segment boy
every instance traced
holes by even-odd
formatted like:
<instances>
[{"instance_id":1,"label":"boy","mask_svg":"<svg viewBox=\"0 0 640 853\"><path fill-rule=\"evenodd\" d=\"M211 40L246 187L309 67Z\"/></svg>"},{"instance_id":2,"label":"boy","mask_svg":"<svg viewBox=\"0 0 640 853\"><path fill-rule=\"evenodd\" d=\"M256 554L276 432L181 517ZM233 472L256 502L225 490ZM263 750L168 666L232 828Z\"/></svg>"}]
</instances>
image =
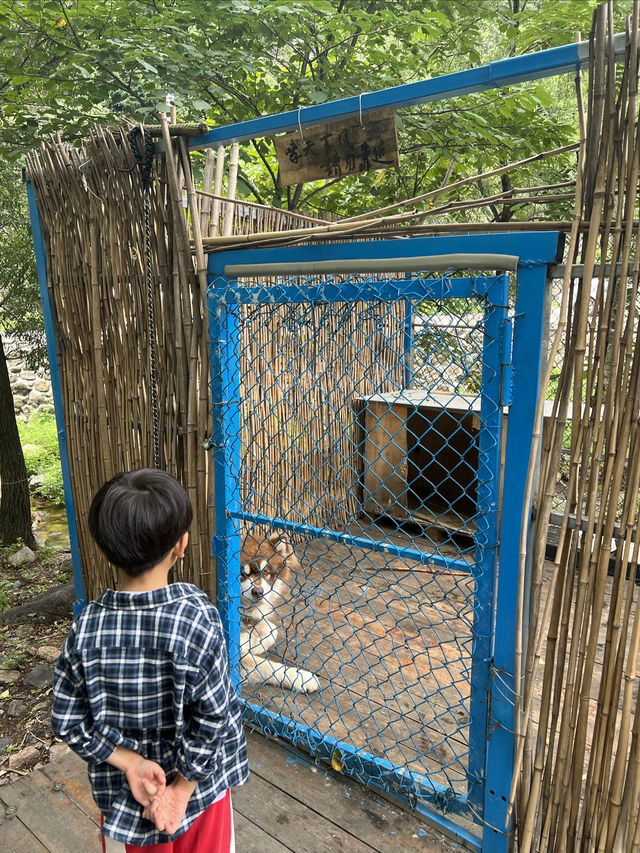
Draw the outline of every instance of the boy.
<instances>
[{"instance_id":1,"label":"boy","mask_svg":"<svg viewBox=\"0 0 640 853\"><path fill-rule=\"evenodd\" d=\"M143 469L115 476L96 493L89 512L89 529L101 552L120 572L119 591L109 590L85 608L74 623L55 669L52 730L88 763L94 798L103 815L103 851L107 853L144 851L148 853L234 853L230 789L249 780L246 745L238 703L230 683L220 616L203 592L189 583L168 584L168 572L185 551L193 512L186 492L174 478L162 471Z\"/></svg>"}]
</instances>

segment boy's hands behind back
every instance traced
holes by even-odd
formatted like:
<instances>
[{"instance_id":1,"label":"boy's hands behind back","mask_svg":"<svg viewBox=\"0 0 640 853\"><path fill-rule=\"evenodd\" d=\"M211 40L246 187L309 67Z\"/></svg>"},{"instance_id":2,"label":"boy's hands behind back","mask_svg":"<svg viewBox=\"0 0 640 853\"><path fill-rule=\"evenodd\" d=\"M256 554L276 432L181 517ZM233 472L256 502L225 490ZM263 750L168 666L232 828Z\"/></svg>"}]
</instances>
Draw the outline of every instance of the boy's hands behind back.
<instances>
[{"instance_id":1,"label":"boy's hands behind back","mask_svg":"<svg viewBox=\"0 0 640 853\"><path fill-rule=\"evenodd\" d=\"M140 756L138 761L131 762L125 771L126 777L133 796L137 802L146 807L151 804L153 797L159 795L165 790L166 784L165 775L160 765L153 761L144 758Z\"/></svg>"},{"instance_id":2,"label":"boy's hands behind back","mask_svg":"<svg viewBox=\"0 0 640 853\"><path fill-rule=\"evenodd\" d=\"M196 782L189 782L179 775L174 780L153 798L150 804L144 809L143 817L153 822L159 831L163 831L171 835L177 831L184 816L188 802L197 784Z\"/></svg>"},{"instance_id":3,"label":"boy's hands behind back","mask_svg":"<svg viewBox=\"0 0 640 853\"><path fill-rule=\"evenodd\" d=\"M133 796L137 802L146 807L151 803L153 797L162 793L166 785L165 773L160 765L125 747L117 746L106 761L106 762L122 771L125 775Z\"/></svg>"}]
</instances>

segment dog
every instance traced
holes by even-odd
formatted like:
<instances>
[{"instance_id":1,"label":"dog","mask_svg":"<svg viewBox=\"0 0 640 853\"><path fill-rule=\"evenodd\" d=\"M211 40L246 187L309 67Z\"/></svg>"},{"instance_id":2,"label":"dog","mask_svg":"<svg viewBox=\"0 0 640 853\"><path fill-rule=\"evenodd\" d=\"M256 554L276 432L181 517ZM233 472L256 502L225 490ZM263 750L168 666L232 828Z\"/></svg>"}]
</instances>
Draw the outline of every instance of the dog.
<instances>
[{"instance_id":1,"label":"dog","mask_svg":"<svg viewBox=\"0 0 640 853\"><path fill-rule=\"evenodd\" d=\"M266 653L275 647L278 640L279 621L276 608L291 597L291 579L302 568L286 535L274 531L265 537L248 532L241 550L241 599L243 610L240 644L242 678L252 684L265 684L283 687L297 692L312 693L320 689L319 681L311 672L267 658Z\"/></svg>"}]
</instances>

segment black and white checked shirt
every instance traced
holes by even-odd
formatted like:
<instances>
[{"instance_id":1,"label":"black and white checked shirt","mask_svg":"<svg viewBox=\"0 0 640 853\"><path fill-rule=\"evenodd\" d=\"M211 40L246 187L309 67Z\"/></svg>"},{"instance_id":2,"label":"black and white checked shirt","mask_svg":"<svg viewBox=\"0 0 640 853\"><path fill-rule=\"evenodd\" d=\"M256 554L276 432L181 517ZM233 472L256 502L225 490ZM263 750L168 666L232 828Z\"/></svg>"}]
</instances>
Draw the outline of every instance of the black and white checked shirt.
<instances>
[{"instance_id":1,"label":"black and white checked shirt","mask_svg":"<svg viewBox=\"0 0 640 853\"><path fill-rule=\"evenodd\" d=\"M144 846L170 841L184 833L198 816L226 789L246 783L249 776L246 746L239 705L229 679L225 644L219 614L203 592L191 584L175 583L154 591L134 593L109 590L83 610L73 625L55 669L52 730L89 764L89 776L97 805L104 815L104 834L122 842ZM142 807L133 799L124 773L105 762L116 746L124 746L162 765L169 783L177 771L186 779L198 782L178 831L172 836L157 831L154 825L142 818Z\"/></svg>"}]
</instances>

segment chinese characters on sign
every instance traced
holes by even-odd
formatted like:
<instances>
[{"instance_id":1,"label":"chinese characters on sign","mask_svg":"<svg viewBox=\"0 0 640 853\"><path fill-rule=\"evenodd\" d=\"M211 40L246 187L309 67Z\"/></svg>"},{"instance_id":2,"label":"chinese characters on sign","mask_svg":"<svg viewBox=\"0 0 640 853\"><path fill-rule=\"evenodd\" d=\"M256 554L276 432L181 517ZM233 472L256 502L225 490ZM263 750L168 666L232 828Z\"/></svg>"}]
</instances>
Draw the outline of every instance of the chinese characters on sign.
<instances>
[{"instance_id":1,"label":"chinese characters on sign","mask_svg":"<svg viewBox=\"0 0 640 853\"><path fill-rule=\"evenodd\" d=\"M362 124L359 118L303 130L302 136L298 131L274 138L279 167L281 186L287 186L322 179L332 179L398 165L398 153L394 110L385 110L363 117Z\"/></svg>"}]
</instances>

